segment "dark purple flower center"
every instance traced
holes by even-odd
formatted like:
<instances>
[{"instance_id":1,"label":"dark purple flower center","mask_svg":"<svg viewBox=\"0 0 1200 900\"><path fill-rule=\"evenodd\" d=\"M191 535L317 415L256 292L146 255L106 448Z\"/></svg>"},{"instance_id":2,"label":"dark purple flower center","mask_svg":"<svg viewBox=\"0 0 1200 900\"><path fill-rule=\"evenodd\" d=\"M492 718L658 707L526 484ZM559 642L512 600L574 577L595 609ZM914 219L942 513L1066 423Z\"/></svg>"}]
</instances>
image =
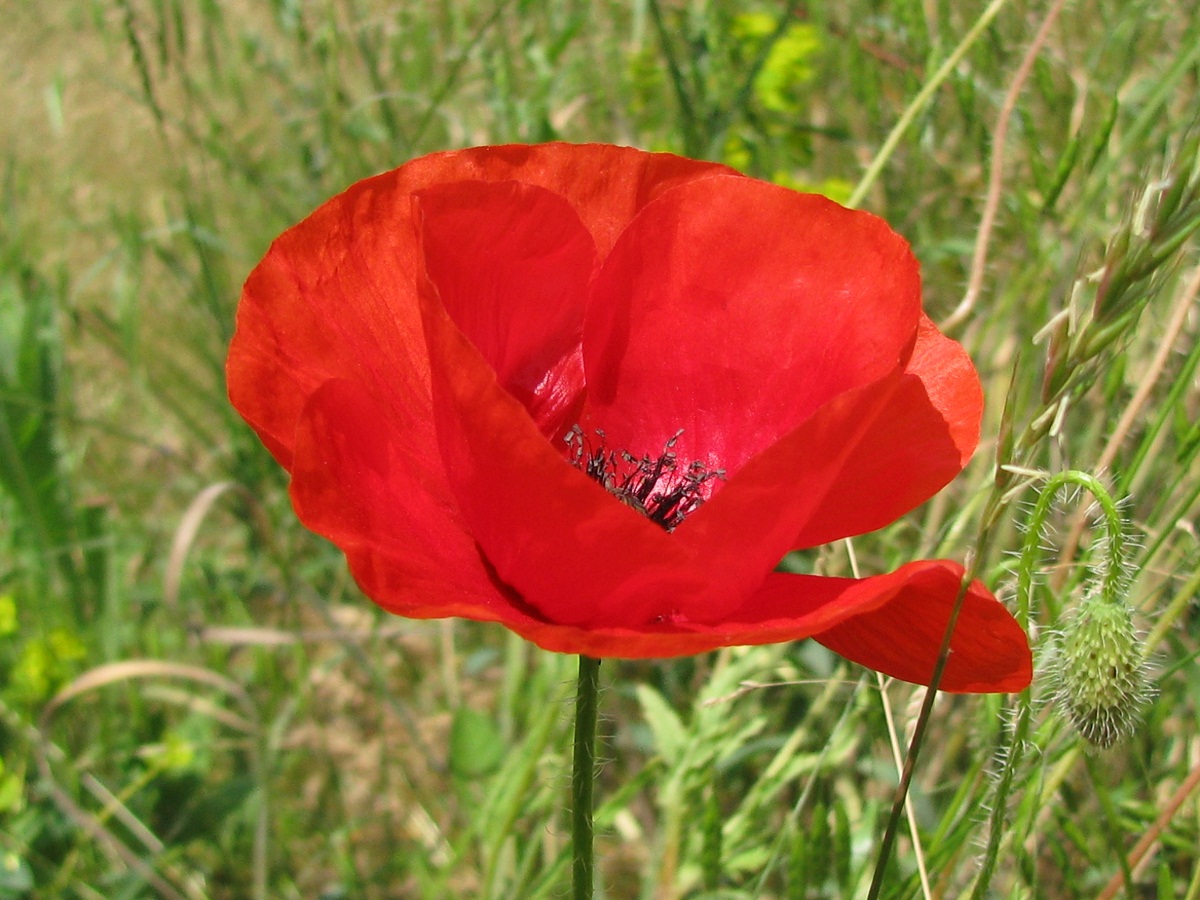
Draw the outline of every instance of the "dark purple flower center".
<instances>
[{"instance_id":1,"label":"dark purple flower center","mask_svg":"<svg viewBox=\"0 0 1200 900\"><path fill-rule=\"evenodd\" d=\"M673 530L711 494L710 481L724 478L725 469L711 470L699 459L681 468L674 449L682 430L667 440L661 454L655 458L645 454L640 458L625 450L614 450L607 447L604 432L596 429L596 443L587 437L579 425L575 425L566 434L568 461L601 485L623 503L632 507L669 532Z\"/></svg>"}]
</instances>

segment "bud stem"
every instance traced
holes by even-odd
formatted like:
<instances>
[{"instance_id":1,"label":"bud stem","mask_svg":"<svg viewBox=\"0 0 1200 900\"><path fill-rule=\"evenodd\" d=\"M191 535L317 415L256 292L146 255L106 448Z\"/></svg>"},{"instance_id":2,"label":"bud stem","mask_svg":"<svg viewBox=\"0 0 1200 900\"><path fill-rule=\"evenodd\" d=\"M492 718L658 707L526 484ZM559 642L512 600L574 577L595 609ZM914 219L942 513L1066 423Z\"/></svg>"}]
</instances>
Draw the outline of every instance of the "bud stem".
<instances>
[{"instance_id":1,"label":"bud stem","mask_svg":"<svg viewBox=\"0 0 1200 900\"><path fill-rule=\"evenodd\" d=\"M1028 634L1032 603L1033 581L1043 526L1060 488L1072 485L1088 491L1095 498L1102 510L1107 538L1106 548L1108 556L1104 564L1099 597L1106 605L1125 606L1120 591L1125 559L1125 537L1119 512L1109 493L1097 478L1083 471L1069 470L1049 476L1031 514L1017 570L1017 620ZM1032 692L1028 689L1017 698L1017 713L991 805L988 842L979 874L971 896L975 900L987 897L1003 836L1009 796L1022 760L1032 720Z\"/></svg>"}]
</instances>

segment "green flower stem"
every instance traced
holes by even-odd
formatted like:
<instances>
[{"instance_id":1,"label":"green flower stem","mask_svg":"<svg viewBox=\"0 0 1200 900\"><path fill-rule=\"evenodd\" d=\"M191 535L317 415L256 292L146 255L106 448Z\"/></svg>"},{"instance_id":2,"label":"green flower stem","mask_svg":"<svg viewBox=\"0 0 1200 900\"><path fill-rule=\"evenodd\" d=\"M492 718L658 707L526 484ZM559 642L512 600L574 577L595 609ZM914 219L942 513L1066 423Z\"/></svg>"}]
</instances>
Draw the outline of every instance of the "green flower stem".
<instances>
[{"instance_id":1,"label":"green flower stem","mask_svg":"<svg viewBox=\"0 0 1200 900\"><path fill-rule=\"evenodd\" d=\"M595 765L595 744L600 660L580 655L576 701L572 788L572 865L573 900L589 900L593 897L594 875L593 850L593 800Z\"/></svg>"}]
</instances>

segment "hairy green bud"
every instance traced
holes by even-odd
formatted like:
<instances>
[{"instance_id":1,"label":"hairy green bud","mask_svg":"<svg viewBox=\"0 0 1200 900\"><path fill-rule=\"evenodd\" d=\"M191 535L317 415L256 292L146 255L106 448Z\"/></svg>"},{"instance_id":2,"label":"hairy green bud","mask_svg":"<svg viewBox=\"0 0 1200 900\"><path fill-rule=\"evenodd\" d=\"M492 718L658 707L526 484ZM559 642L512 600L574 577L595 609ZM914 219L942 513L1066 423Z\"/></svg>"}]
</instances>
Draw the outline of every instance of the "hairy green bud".
<instances>
[{"instance_id":1,"label":"hairy green bud","mask_svg":"<svg viewBox=\"0 0 1200 900\"><path fill-rule=\"evenodd\" d=\"M1129 607L1121 601L1113 602L1094 594L1086 597L1062 631L1056 667L1058 702L1082 736L1094 746L1107 749L1131 734L1149 697L1142 649Z\"/></svg>"}]
</instances>

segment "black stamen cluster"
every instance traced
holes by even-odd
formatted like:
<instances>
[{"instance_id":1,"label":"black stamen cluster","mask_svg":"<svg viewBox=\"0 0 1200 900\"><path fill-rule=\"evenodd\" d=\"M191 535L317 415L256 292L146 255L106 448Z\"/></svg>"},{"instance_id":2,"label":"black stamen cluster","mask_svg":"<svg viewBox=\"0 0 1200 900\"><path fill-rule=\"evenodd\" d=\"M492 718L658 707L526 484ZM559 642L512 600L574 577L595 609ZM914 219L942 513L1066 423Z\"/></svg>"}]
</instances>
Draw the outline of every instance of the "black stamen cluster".
<instances>
[{"instance_id":1,"label":"black stamen cluster","mask_svg":"<svg viewBox=\"0 0 1200 900\"><path fill-rule=\"evenodd\" d=\"M694 460L681 470L674 449L682 430L667 440L661 453L656 459L644 454L640 459L628 451L608 449L604 432L598 429L595 433L600 445L594 447L580 427L576 424L565 434L569 461L624 503L634 508L667 531L672 531L692 512L704 502L706 492L703 485L714 479L724 479L724 469L710 471L702 461Z\"/></svg>"}]
</instances>

